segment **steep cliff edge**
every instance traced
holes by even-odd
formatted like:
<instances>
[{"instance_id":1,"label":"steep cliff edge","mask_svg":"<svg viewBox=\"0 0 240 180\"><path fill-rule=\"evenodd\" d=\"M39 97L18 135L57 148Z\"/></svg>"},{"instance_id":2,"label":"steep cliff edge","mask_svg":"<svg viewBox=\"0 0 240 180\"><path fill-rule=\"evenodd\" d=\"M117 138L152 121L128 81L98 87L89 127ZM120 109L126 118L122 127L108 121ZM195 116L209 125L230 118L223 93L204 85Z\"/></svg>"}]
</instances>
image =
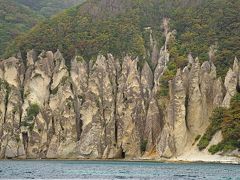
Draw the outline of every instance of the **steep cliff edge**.
<instances>
[{"instance_id":1,"label":"steep cliff edge","mask_svg":"<svg viewBox=\"0 0 240 180\"><path fill-rule=\"evenodd\" d=\"M159 80L166 70L169 55L167 49L162 49L154 71L145 63L142 69L138 70L137 61L127 56L121 61L117 60L110 54L106 57L100 56L94 61L86 62L80 57L75 57L72 61L70 70L66 67L64 59L59 51L53 53L49 51L38 55L33 51L29 51L25 62L20 57L16 58L12 57L0 62L0 96L1 100L0 111L0 158L76 158L104 159L125 158L131 159L138 158L179 158L183 160L187 153L193 152L206 155L208 151L200 152L196 147L196 138L204 133L210 123L209 118L216 107L229 107L231 98L236 94L239 83L239 64L236 58L233 69L229 70L224 83L216 75L216 68L212 62L205 62L201 65L197 59L190 58L189 64L183 70L179 69L174 79L169 82L169 95L165 97L159 96L160 85ZM219 141L219 134L212 141Z\"/></svg>"}]
</instances>

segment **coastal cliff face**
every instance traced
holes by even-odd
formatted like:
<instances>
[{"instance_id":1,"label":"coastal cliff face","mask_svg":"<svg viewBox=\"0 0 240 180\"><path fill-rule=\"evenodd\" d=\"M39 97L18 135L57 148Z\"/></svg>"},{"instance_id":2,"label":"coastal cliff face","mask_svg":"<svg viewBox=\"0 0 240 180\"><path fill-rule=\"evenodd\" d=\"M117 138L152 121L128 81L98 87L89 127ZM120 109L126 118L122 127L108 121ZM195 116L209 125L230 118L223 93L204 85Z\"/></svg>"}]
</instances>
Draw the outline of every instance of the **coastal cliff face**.
<instances>
[{"instance_id":1,"label":"coastal cliff face","mask_svg":"<svg viewBox=\"0 0 240 180\"><path fill-rule=\"evenodd\" d=\"M0 159L8 158L51 159L147 159L203 161L240 161L240 64L235 56L240 58L239 29L239 13L240 1L224 0L205 1L201 0L164 1L154 0L145 1L133 0L90 0L80 5L72 8L51 18L45 22L40 23L27 33L8 43L8 48L0 48L0 51L5 58L21 50L19 54L4 60L0 58ZM10 9L10 17L3 13L4 23L16 19L11 15L12 10L6 0L3 7L4 11ZM11 35L6 28L5 33ZM11 31L17 30L11 26ZM3 35L3 40L9 41ZM18 10L17 5L14 9Z\"/></svg>"},{"instance_id":2,"label":"coastal cliff face","mask_svg":"<svg viewBox=\"0 0 240 180\"><path fill-rule=\"evenodd\" d=\"M166 70L169 59L169 54L166 48L162 48L160 53L152 58L155 63L155 68L151 68L146 62L141 70L137 66L138 60L127 56L121 60L115 59L110 53L107 57L98 56L96 60L87 62L77 56L72 60L70 70L66 67L64 58L60 52L43 52L39 55L32 51L28 51L26 60L13 57L0 61L0 158L47 158L51 159L58 158L72 158L77 159L81 158L100 159L126 158L131 159L144 157L149 158L177 158L192 150L195 146L196 137L203 134L210 123L209 119L215 107L229 107L231 98L236 94L239 83L240 71L238 60L236 58L233 66L228 72L224 81L216 76L216 69L213 63L209 61L200 64L198 59L189 58L189 64L183 69L179 69L175 77L169 83L169 95L163 97L158 94L161 89L160 79ZM215 138L215 144L219 142L221 138Z\"/></svg>"},{"instance_id":3,"label":"coastal cliff face","mask_svg":"<svg viewBox=\"0 0 240 180\"><path fill-rule=\"evenodd\" d=\"M175 36L176 31L169 31L167 18L162 21L164 26L165 43L159 52L150 28L150 45L151 49L148 53L151 61L139 66L138 60L127 56L122 59L116 59L110 53L106 57L99 55L95 60L85 61L80 55L72 59L70 68L66 66L64 58L60 51L54 53L50 51L38 54L33 50L28 52L25 60L20 56L0 61L0 158L63 159L110 159L123 158L130 159L149 158L154 159L163 158L172 159L186 156L190 152L207 154L196 149L196 144L200 136L204 134L210 123L209 119L214 109L218 107L230 108L232 97L236 94L239 87L240 72L239 61L235 59L233 67L229 69L224 82L217 75L216 69L212 61L214 54L214 48L209 53L209 60L201 64L189 54L187 66L182 69L178 69L176 74L168 83L168 88L163 86L162 79L169 69L170 54L168 49L169 43ZM219 144L222 140L222 134L219 130L212 138L211 145Z\"/></svg>"}]
</instances>

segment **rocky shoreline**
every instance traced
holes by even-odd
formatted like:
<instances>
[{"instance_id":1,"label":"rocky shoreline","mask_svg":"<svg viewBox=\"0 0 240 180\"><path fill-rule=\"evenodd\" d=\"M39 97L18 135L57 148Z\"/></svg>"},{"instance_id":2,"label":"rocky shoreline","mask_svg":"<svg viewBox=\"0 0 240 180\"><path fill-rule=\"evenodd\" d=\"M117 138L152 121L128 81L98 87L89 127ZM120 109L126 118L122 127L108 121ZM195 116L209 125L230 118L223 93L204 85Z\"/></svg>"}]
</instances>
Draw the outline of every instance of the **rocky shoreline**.
<instances>
[{"instance_id":1,"label":"rocky shoreline","mask_svg":"<svg viewBox=\"0 0 240 180\"><path fill-rule=\"evenodd\" d=\"M185 159L177 158L167 159L163 158L159 159L150 159L146 158L132 159L24 159L18 158L8 159L4 159L0 160L1 161L84 161L90 161L92 162L97 161L116 162L142 162L161 163L175 163L179 164L194 163L203 163L225 164L229 164L240 165L240 159L238 158L222 156L217 156L219 159L210 158L213 156L208 156L207 159L196 158L195 160Z\"/></svg>"}]
</instances>

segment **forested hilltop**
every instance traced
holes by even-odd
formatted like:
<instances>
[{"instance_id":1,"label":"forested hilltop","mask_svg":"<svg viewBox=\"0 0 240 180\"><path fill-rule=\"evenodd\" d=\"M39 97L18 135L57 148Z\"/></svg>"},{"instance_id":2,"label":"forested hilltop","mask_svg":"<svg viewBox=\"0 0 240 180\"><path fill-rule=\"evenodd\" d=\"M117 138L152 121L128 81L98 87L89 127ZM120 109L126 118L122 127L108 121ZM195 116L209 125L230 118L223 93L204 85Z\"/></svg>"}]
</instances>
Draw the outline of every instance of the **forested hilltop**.
<instances>
[{"instance_id":1,"label":"forested hilltop","mask_svg":"<svg viewBox=\"0 0 240 180\"><path fill-rule=\"evenodd\" d=\"M104 0L98 1L94 0L90 0L82 5L72 8L48 21L39 24L26 34L17 38L13 44L5 51L5 56L11 55L19 50L23 52L33 48L37 50L50 49L60 49L69 60L76 53L87 59L94 57L100 53L105 54L110 52L119 57L128 54L139 57L141 59L148 59L149 55L148 51L150 46L149 35L151 31L158 47L161 47L163 43L163 36L161 23L164 16L170 18L171 28L176 30L176 38L170 45L171 57L175 63L173 66L181 67L185 65L187 55L191 52L194 57L198 56L201 61L207 60L210 45L217 51L215 61L221 75L226 73L226 66L230 65L235 56L239 56L240 41L239 37L240 19L239 15L240 1L230 0L184 0L180 1L172 0L152 0L148 1L138 0L122 0L114 1Z\"/></svg>"},{"instance_id":2,"label":"forested hilltop","mask_svg":"<svg viewBox=\"0 0 240 180\"><path fill-rule=\"evenodd\" d=\"M18 3L26 6L33 10L38 12L42 15L46 16L50 16L57 13L62 10L70 7L73 6L80 4L86 0L13 0Z\"/></svg>"},{"instance_id":3,"label":"forested hilltop","mask_svg":"<svg viewBox=\"0 0 240 180\"><path fill-rule=\"evenodd\" d=\"M4 54L4 50L9 42L13 40L16 36L28 30L36 24L44 20L48 17L59 12L60 11L69 7L79 4L83 2L83 0L0 0L0 55Z\"/></svg>"}]
</instances>

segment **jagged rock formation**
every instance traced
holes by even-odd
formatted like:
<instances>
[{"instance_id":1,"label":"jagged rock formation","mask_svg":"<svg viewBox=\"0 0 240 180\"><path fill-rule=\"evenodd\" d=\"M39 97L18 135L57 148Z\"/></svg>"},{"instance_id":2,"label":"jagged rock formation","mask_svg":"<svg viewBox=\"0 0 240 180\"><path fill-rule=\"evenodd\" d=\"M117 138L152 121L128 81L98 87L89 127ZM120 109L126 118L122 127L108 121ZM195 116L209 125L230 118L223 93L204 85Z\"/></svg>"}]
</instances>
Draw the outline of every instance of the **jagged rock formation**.
<instances>
[{"instance_id":1,"label":"jagged rock formation","mask_svg":"<svg viewBox=\"0 0 240 180\"><path fill-rule=\"evenodd\" d=\"M66 67L64 59L59 51L55 53L50 52L42 52L38 57L34 51L28 52L26 63L20 58L10 58L0 62L0 75L1 83L0 96L1 100L0 111L0 152L1 158L138 158L142 156L145 150L145 157L154 152L160 157L170 158L179 156L192 147L195 137L204 133L209 123L209 118L214 108L219 106L228 107L232 96L236 93L239 82L239 64L236 58L233 68L229 70L224 83L216 75L216 67L210 62L204 62L201 66L198 59L189 61L189 65L182 70L179 69L174 79L169 82L169 97L159 97L158 92L160 88L159 80L167 67L165 61L168 61L169 55L167 51L162 48L154 72L146 62L140 72L137 66L137 59L133 60L128 56L123 59L122 63L109 54L107 58L99 55L96 61L85 62L81 57L75 57L72 61L70 72ZM146 141L146 150L141 148ZM34 107L38 110L34 115Z\"/></svg>"}]
</instances>

